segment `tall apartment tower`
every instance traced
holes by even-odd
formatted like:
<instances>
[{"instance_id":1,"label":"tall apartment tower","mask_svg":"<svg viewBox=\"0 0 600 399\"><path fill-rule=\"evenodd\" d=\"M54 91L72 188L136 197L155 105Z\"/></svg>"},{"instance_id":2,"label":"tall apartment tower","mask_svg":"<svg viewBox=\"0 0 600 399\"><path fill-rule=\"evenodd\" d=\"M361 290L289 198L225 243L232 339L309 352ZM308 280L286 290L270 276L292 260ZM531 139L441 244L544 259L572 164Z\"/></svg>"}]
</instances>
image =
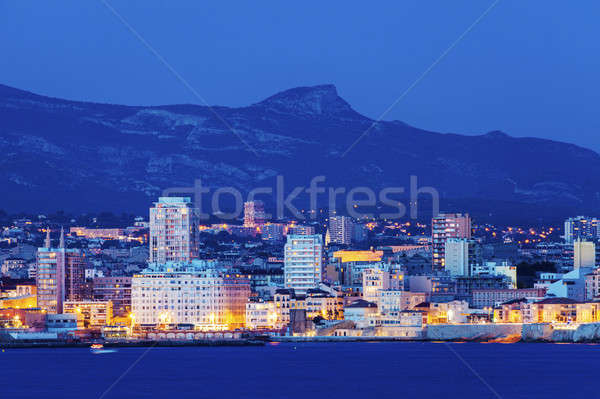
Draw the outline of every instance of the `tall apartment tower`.
<instances>
[{"instance_id":1,"label":"tall apartment tower","mask_svg":"<svg viewBox=\"0 0 600 399\"><path fill-rule=\"evenodd\" d=\"M478 243L474 240L462 238L447 238L445 245L444 266L446 271L448 271L452 277L465 276L471 276L474 267L482 264L482 257L481 248Z\"/></svg>"},{"instance_id":2,"label":"tall apartment tower","mask_svg":"<svg viewBox=\"0 0 600 399\"><path fill-rule=\"evenodd\" d=\"M582 216L577 216L577 217L566 219L564 226L564 238L566 243L570 244L579 239L591 241L595 241L597 239L600 232L599 228L600 222L597 218Z\"/></svg>"},{"instance_id":3,"label":"tall apartment tower","mask_svg":"<svg viewBox=\"0 0 600 399\"><path fill-rule=\"evenodd\" d=\"M64 233L61 229L61 236L58 248L51 247L49 230L48 229L44 247L38 248L37 255L37 272L36 279L38 307L51 314L59 314L63 313L64 301L79 301L83 299L83 292L85 280L85 256L79 249L66 249L64 242Z\"/></svg>"},{"instance_id":4,"label":"tall apartment tower","mask_svg":"<svg viewBox=\"0 0 600 399\"><path fill-rule=\"evenodd\" d=\"M471 220L468 214L463 214L455 213L453 214L440 214L432 219L432 252L433 266L434 270L444 270L445 266L445 249L446 241L450 238L462 238L471 239Z\"/></svg>"},{"instance_id":5,"label":"tall apartment tower","mask_svg":"<svg viewBox=\"0 0 600 399\"><path fill-rule=\"evenodd\" d=\"M264 203L261 201L253 201L249 202L244 202L244 227L248 227L252 228L262 226L265 222L265 212Z\"/></svg>"},{"instance_id":6,"label":"tall apartment tower","mask_svg":"<svg viewBox=\"0 0 600 399\"><path fill-rule=\"evenodd\" d=\"M160 197L158 201L154 203L154 207L150 208L150 262L153 263L163 264L167 262L188 262L198 256L198 222L197 211L193 206L189 197Z\"/></svg>"},{"instance_id":7,"label":"tall apartment tower","mask_svg":"<svg viewBox=\"0 0 600 399\"><path fill-rule=\"evenodd\" d=\"M312 288L316 288L322 280L322 265L323 241L321 235L288 235L286 243L284 247L284 284L285 288L291 288L298 292L303 293Z\"/></svg>"},{"instance_id":8,"label":"tall apartment tower","mask_svg":"<svg viewBox=\"0 0 600 399\"><path fill-rule=\"evenodd\" d=\"M330 242L336 244L350 245L352 241L353 231L354 224L351 218L346 216L331 216L329 219L329 232Z\"/></svg>"}]
</instances>

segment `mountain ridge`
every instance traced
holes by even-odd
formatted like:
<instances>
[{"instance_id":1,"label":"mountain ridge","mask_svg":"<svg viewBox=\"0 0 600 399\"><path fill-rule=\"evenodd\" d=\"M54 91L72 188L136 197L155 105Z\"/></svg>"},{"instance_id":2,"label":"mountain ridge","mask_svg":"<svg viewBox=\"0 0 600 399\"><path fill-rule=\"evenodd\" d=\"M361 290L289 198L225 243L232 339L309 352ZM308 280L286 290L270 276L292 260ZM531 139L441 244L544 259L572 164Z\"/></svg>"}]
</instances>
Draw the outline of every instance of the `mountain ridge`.
<instances>
[{"instance_id":1,"label":"mountain ridge","mask_svg":"<svg viewBox=\"0 0 600 399\"><path fill-rule=\"evenodd\" d=\"M417 175L421 184L436 187L444 200L471 198L476 201L498 200L518 204L557 206L575 211L598 208L600 193L600 155L594 151L572 144L537 138L516 138L498 130L471 136L454 133L437 133L417 128L400 121L381 121L344 157L345 150L373 124L373 120L357 112L339 95L335 86L329 84L288 89L244 107L209 107L192 104L136 106L67 100L39 95L0 84L0 149L4 155L0 160L0 187L9 194L0 206L12 210L36 209L113 210L142 210L166 188L190 186L199 177L211 187L234 186L245 192L259 185L272 184L277 175L285 176L290 184L307 185L313 176L326 175L330 184L351 187L362 185L378 190L390 186L407 187L410 175Z\"/></svg>"}]
</instances>

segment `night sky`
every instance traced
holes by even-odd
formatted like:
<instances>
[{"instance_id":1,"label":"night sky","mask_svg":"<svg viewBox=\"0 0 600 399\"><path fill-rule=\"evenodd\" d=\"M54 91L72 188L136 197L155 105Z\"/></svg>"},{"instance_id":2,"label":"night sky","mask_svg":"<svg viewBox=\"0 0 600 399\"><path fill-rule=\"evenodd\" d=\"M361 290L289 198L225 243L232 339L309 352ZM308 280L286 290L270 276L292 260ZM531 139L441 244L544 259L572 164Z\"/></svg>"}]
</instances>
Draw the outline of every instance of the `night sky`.
<instances>
[{"instance_id":1,"label":"night sky","mask_svg":"<svg viewBox=\"0 0 600 399\"><path fill-rule=\"evenodd\" d=\"M372 118L378 117L493 4L495 0L383 1L379 2L325 1L282 2L209 1L107 0L173 67L209 104L244 106L291 87L331 83L356 110ZM600 97L600 23L600 3L593 1L500 0L384 118L436 131L477 134L499 129L515 136L534 136L575 143L600 151L600 119L597 114ZM130 104L201 103L123 24L100 0L51 1L0 0L0 83L46 95L71 99Z\"/></svg>"}]
</instances>

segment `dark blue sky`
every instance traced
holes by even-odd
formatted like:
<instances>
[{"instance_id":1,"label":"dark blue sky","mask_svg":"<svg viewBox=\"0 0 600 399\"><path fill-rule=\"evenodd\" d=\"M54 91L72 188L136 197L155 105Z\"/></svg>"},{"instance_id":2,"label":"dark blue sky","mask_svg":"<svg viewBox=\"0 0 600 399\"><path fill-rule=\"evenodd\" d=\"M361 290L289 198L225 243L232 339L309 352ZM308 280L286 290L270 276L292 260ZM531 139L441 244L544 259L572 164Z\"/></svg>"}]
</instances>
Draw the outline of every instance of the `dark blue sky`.
<instances>
[{"instance_id":1,"label":"dark blue sky","mask_svg":"<svg viewBox=\"0 0 600 399\"><path fill-rule=\"evenodd\" d=\"M349 1L209 1L107 0L211 104L238 106L254 103L281 90L297 86L334 83L340 93L357 111L376 119L424 70L484 12L494 0L384 1L379 2ZM502 0L384 119L399 119L415 126L436 131L474 134L500 129L514 136L535 136L576 143L600 151L600 44L600 2L594 1ZM72 99L131 104L199 103L197 99L97 0L50 1L0 0L0 82L46 95Z\"/></svg>"}]
</instances>

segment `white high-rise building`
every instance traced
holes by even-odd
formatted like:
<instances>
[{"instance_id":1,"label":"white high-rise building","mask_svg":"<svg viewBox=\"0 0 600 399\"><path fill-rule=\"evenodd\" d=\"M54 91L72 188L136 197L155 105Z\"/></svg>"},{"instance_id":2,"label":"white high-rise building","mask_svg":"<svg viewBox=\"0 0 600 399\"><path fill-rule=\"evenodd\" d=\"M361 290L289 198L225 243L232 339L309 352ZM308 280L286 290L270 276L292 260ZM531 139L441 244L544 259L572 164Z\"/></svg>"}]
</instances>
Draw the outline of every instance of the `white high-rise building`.
<instances>
[{"instance_id":1,"label":"white high-rise building","mask_svg":"<svg viewBox=\"0 0 600 399\"><path fill-rule=\"evenodd\" d=\"M331 216L329 219L329 232L330 242L336 244L350 245L352 241L353 231L354 224L351 218L346 216Z\"/></svg>"},{"instance_id":2,"label":"white high-rise building","mask_svg":"<svg viewBox=\"0 0 600 399\"><path fill-rule=\"evenodd\" d=\"M322 261L323 241L321 235L288 235L284 250L284 268L285 288L291 288L299 292L306 292L306 290L317 287L322 280Z\"/></svg>"},{"instance_id":3,"label":"white high-rise building","mask_svg":"<svg viewBox=\"0 0 600 399\"><path fill-rule=\"evenodd\" d=\"M467 214L440 214L432 219L432 254L433 266L436 271L445 269L445 244L447 239L452 238L471 238L471 217Z\"/></svg>"},{"instance_id":4,"label":"white high-rise building","mask_svg":"<svg viewBox=\"0 0 600 399\"><path fill-rule=\"evenodd\" d=\"M480 264L481 260L481 253L479 245L473 240L461 238L448 238L445 243L444 260L445 270L449 272L451 276L471 276L474 267Z\"/></svg>"},{"instance_id":5,"label":"white high-rise building","mask_svg":"<svg viewBox=\"0 0 600 399\"><path fill-rule=\"evenodd\" d=\"M193 206L190 198L184 197L160 197L158 202L154 202L154 207L150 209L150 262L153 263L163 264L167 262L188 262L197 257L198 249L197 237L198 231L198 224L197 211Z\"/></svg>"},{"instance_id":6,"label":"white high-rise building","mask_svg":"<svg viewBox=\"0 0 600 399\"><path fill-rule=\"evenodd\" d=\"M596 252L595 243L590 241L585 241L577 239L573 242L574 256L574 269L585 267L595 267L596 259Z\"/></svg>"}]
</instances>

